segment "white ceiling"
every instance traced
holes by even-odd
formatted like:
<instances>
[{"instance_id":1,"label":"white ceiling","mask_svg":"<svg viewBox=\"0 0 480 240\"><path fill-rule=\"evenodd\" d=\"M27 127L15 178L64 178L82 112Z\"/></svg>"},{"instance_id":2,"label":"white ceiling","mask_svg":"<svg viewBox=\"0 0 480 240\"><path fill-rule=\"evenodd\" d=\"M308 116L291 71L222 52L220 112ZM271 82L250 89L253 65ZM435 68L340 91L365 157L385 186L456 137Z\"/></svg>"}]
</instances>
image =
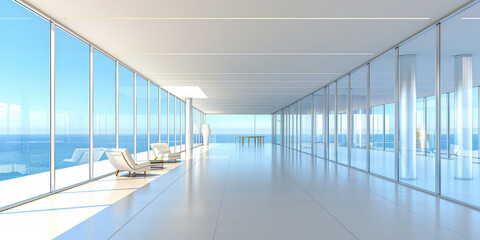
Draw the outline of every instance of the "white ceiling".
<instances>
[{"instance_id":1,"label":"white ceiling","mask_svg":"<svg viewBox=\"0 0 480 240\"><path fill-rule=\"evenodd\" d=\"M342 75L389 48L469 1L463 0L369 0L365 1L351 0L265 0L237 0L233 1L219 0L196 1L178 0L173 1L159 0L28 0L29 3L65 26L162 86L200 86L209 99L194 99L194 105L206 113L251 114L269 114L289 104ZM382 18L401 17L430 18L421 20L309 20L292 18ZM357 55L324 55L316 53L354 53ZM214 18L218 19L161 19L157 18ZM286 19L251 19L247 18L290 18ZM222 19L218 18L244 18L240 19Z\"/></svg>"}]
</instances>

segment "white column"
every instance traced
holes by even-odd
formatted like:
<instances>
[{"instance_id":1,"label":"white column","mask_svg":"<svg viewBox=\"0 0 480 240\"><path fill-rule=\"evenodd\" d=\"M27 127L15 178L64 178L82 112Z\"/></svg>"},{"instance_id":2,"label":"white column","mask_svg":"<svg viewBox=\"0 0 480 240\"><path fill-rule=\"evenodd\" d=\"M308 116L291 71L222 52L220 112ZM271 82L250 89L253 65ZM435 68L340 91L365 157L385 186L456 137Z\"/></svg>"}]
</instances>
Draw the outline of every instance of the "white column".
<instances>
[{"instance_id":1,"label":"white column","mask_svg":"<svg viewBox=\"0 0 480 240\"><path fill-rule=\"evenodd\" d=\"M457 119L455 130L455 143L458 149L454 148L456 152L457 158L454 165L456 179L472 179L473 175L472 168L472 134L473 130L472 115L472 55L457 55L455 58L454 79L455 107L455 115Z\"/></svg>"},{"instance_id":2,"label":"white column","mask_svg":"<svg viewBox=\"0 0 480 240\"><path fill-rule=\"evenodd\" d=\"M400 117L399 121L400 135L399 139L400 155L400 179L416 179L416 55L403 55L399 57L399 97Z\"/></svg>"},{"instance_id":3,"label":"white column","mask_svg":"<svg viewBox=\"0 0 480 240\"><path fill-rule=\"evenodd\" d=\"M186 144L185 142L187 156L191 156L192 147L193 125L193 119L192 117L193 115L192 98L185 98L185 128L185 136Z\"/></svg>"}]
</instances>

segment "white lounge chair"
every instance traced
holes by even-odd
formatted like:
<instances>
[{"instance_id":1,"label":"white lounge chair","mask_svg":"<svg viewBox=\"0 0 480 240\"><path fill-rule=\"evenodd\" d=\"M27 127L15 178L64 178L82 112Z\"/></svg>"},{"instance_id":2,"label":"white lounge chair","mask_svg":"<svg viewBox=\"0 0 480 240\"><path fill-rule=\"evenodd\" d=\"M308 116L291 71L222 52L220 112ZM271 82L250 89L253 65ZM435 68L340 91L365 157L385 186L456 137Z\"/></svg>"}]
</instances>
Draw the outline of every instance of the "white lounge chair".
<instances>
[{"instance_id":1,"label":"white lounge chair","mask_svg":"<svg viewBox=\"0 0 480 240\"><path fill-rule=\"evenodd\" d=\"M147 162L137 163L133 160L132 156L129 152L128 149L112 149L111 151L107 152L106 153L108 158L111 163L117 170L116 175L118 176L119 171L129 171L128 177L130 177L131 172L133 172L132 178L133 177L134 177L137 172L143 172L146 176L146 172L151 170L150 166L150 162Z\"/></svg>"},{"instance_id":2,"label":"white lounge chair","mask_svg":"<svg viewBox=\"0 0 480 240\"><path fill-rule=\"evenodd\" d=\"M181 158L181 153L172 153L168 144L164 143L154 143L156 144L151 144L151 147L155 156L155 160L149 161L152 163L161 163L163 168L163 164L166 160L166 162L173 160L177 163L177 160Z\"/></svg>"}]
</instances>

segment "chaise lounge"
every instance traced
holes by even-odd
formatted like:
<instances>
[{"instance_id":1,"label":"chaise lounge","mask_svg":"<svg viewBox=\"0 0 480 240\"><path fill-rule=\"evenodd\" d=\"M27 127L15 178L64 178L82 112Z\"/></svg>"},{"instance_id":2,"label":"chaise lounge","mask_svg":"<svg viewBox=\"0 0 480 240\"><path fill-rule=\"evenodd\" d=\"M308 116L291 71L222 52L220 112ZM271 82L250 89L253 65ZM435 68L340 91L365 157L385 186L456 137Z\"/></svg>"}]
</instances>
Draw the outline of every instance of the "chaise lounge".
<instances>
[{"instance_id":1,"label":"chaise lounge","mask_svg":"<svg viewBox=\"0 0 480 240\"><path fill-rule=\"evenodd\" d=\"M111 151L107 152L106 153L111 164L117 169L116 176L118 176L119 171L129 171L128 177L130 177L131 172L133 172L132 177L135 177L136 172L143 172L146 176L146 172L151 170L150 163L151 162L148 162L136 163L129 152L128 149L112 149Z\"/></svg>"},{"instance_id":2,"label":"chaise lounge","mask_svg":"<svg viewBox=\"0 0 480 240\"><path fill-rule=\"evenodd\" d=\"M163 168L163 164L164 162L168 162L171 160L175 160L173 161L177 162L177 160L181 158L181 153L172 153L168 144L164 143L154 143L156 144L151 144L151 147L155 156L155 159L149 162L153 164L157 163L161 163L161 167Z\"/></svg>"}]
</instances>

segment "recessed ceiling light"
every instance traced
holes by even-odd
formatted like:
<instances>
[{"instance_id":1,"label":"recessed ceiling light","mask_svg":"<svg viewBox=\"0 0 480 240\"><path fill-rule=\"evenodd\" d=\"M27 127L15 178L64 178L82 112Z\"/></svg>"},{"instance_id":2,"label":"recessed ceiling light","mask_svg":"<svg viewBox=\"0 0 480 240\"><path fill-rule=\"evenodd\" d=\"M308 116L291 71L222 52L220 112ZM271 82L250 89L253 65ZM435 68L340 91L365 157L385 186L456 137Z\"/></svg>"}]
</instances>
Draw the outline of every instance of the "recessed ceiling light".
<instances>
[{"instance_id":1,"label":"recessed ceiling light","mask_svg":"<svg viewBox=\"0 0 480 240\"><path fill-rule=\"evenodd\" d=\"M429 17L67 17L66 20L429 20Z\"/></svg>"},{"instance_id":2,"label":"recessed ceiling light","mask_svg":"<svg viewBox=\"0 0 480 240\"><path fill-rule=\"evenodd\" d=\"M462 17L464 18L460 18L463 20L480 20L480 17Z\"/></svg>"},{"instance_id":3,"label":"recessed ceiling light","mask_svg":"<svg viewBox=\"0 0 480 240\"><path fill-rule=\"evenodd\" d=\"M165 90L183 99L188 98L197 98L195 99L202 98L208 98L204 92L203 92L199 86L162 86Z\"/></svg>"},{"instance_id":4,"label":"recessed ceiling light","mask_svg":"<svg viewBox=\"0 0 480 240\"><path fill-rule=\"evenodd\" d=\"M172 56L247 56L251 55L264 56L262 55L269 56L269 55L276 56L304 56L302 55L309 56L361 56L365 55L370 56L375 55L375 53L359 52L328 52L306 53L257 53L253 52L247 53L165 53L157 52L159 53L137 52L130 52L126 53L119 53L122 55L149 55Z\"/></svg>"}]
</instances>

